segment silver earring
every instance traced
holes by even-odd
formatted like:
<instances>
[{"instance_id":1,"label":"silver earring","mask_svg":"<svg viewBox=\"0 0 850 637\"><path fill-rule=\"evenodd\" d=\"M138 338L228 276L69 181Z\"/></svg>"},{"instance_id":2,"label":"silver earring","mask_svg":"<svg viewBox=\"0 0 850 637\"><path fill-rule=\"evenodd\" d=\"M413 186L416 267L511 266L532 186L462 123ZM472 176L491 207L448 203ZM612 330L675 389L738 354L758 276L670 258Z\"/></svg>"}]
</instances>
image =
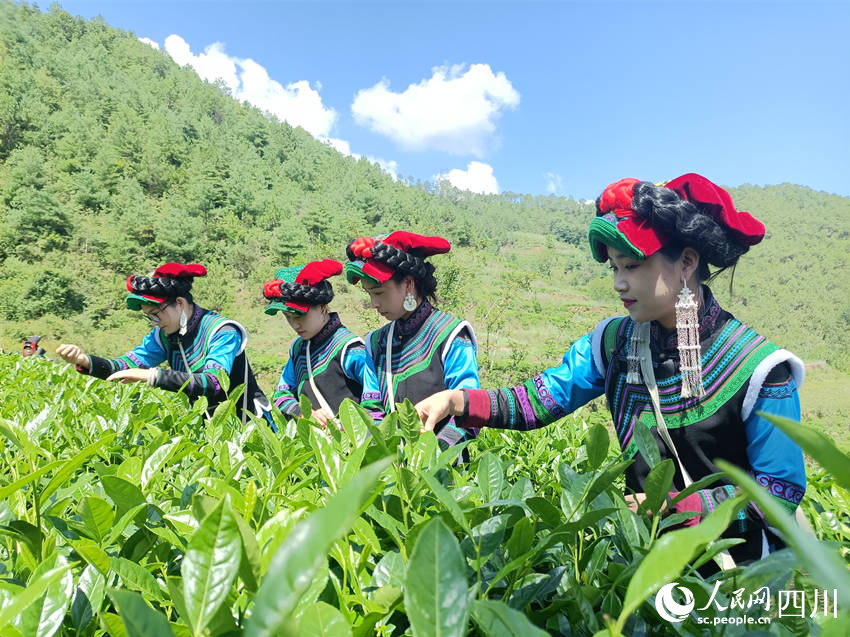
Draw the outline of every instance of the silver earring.
<instances>
[{"instance_id":1,"label":"silver earring","mask_svg":"<svg viewBox=\"0 0 850 637\"><path fill-rule=\"evenodd\" d=\"M180 319L179 335L182 336L186 334L187 330L188 320L185 312L181 312Z\"/></svg>"},{"instance_id":2,"label":"silver earring","mask_svg":"<svg viewBox=\"0 0 850 637\"><path fill-rule=\"evenodd\" d=\"M698 329L697 303L694 295L688 287L683 277L683 286L675 306L678 346L682 383L681 398L704 396L705 392L702 383L701 352Z\"/></svg>"},{"instance_id":3,"label":"silver earring","mask_svg":"<svg viewBox=\"0 0 850 637\"><path fill-rule=\"evenodd\" d=\"M414 296L411 292L407 292L404 300L403 305L404 310L409 311L413 311L417 306L416 300Z\"/></svg>"}]
</instances>

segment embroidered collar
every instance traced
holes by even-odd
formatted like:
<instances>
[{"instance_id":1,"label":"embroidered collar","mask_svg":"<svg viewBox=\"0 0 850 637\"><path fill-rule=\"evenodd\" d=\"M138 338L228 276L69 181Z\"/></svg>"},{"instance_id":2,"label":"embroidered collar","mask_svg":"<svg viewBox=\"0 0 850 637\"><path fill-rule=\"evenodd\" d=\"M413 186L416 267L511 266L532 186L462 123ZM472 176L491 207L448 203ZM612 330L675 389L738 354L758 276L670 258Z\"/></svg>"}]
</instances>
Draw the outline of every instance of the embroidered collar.
<instances>
[{"instance_id":1,"label":"embroidered collar","mask_svg":"<svg viewBox=\"0 0 850 637\"><path fill-rule=\"evenodd\" d=\"M337 312L331 312L329 315L329 320L317 334L310 339L311 347L311 351L317 351L312 348L318 348L328 341L342 324Z\"/></svg>"},{"instance_id":2,"label":"embroidered collar","mask_svg":"<svg viewBox=\"0 0 850 637\"><path fill-rule=\"evenodd\" d=\"M416 333L430 316L434 312L435 308L425 299L413 312L406 320L397 319L395 333L397 338L404 339L408 338Z\"/></svg>"},{"instance_id":3,"label":"embroidered collar","mask_svg":"<svg viewBox=\"0 0 850 637\"><path fill-rule=\"evenodd\" d=\"M202 307L195 303L193 313L187 324L187 334L188 334L196 330L199 324L202 317L206 311Z\"/></svg>"},{"instance_id":4,"label":"embroidered collar","mask_svg":"<svg viewBox=\"0 0 850 637\"><path fill-rule=\"evenodd\" d=\"M186 346L193 342L194 336L199 326L201 319L207 312L206 310L196 303L195 302L193 314L188 320L186 334L182 337L184 346ZM167 340L175 345L180 337L179 331L167 335Z\"/></svg>"},{"instance_id":5,"label":"embroidered collar","mask_svg":"<svg viewBox=\"0 0 850 637\"><path fill-rule=\"evenodd\" d=\"M700 314L698 332L701 341L711 335L714 331L717 320L721 313L722 309L707 286L702 285L704 304ZM660 346L661 351L672 350L676 350L678 346L678 334L675 329L665 334L662 331L660 325L657 321L652 321L650 334L651 342Z\"/></svg>"}]
</instances>

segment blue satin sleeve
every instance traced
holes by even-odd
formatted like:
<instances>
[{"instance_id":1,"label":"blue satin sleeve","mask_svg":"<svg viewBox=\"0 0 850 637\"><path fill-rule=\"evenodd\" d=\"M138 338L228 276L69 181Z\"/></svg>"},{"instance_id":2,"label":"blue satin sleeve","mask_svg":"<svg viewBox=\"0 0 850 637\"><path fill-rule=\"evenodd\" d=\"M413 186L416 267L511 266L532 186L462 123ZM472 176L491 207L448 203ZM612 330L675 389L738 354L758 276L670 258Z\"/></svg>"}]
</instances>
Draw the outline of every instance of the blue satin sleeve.
<instances>
[{"instance_id":1,"label":"blue satin sleeve","mask_svg":"<svg viewBox=\"0 0 850 637\"><path fill-rule=\"evenodd\" d=\"M450 344L444 361L445 383L447 389L480 389L480 383L476 349L473 343L469 338L459 335Z\"/></svg>"},{"instance_id":2,"label":"blue satin sleeve","mask_svg":"<svg viewBox=\"0 0 850 637\"><path fill-rule=\"evenodd\" d=\"M158 335L159 329L155 328L145 336L142 343L129 352L117 358L109 359L90 355L91 367L88 373L93 376L104 379L118 371L134 368L148 369L159 365L166 360L166 352Z\"/></svg>"},{"instance_id":3,"label":"blue satin sleeve","mask_svg":"<svg viewBox=\"0 0 850 637\"><path fill-rule=\"evenodd\" d=\"M754 478L776 496L789 512L793 512L805 493L806 477L803 455L800 447L783 432L761 416L758 412L780 416L799 422L801 417L801 409L798 390L795 381L789 377L785 382L763 386L750 415L745 422L747 442L747 453Z\"/></svg>"},{"instance_id":4,"label":"blue satin sleeve","mask_svg":"<svg viewBox=\"0 0 850 637\"><path fill-rule=\"evenodd\" d=\"M603 394L604 388L603 365L594 358L593 334L587 334L575 342L564 355L560 366L549 369L520 385L493 390L466 390L469 412L463 427L479 427L484 426L520 430L529 430L548 425Z\"/></svg>"},{"instance_id":5,"label":"blue satin sleeve","mask_svg":"<svg viewBox=\"0 0 850 637\"><path fill-rule=\"evenodd\" d=\"M241 348L242 342L242 333L232 327L224 327L213 335L201 369L197 372L186 370L181 354L177 352L172 354L173 370L161 370L155 386L172 391L183 391L192 398L204 395L211 399L218 396L223 391L218 379L218 372L223 371L230 377L234 362ZM231 386L236 386L245 382L245 378L230 378ZM195 362L190 360L190 365L196 366Z\"/></svg>"},{"instance_id":6,"label":"blue satin sleeve","mask_svg":"<svg viewBox=\"0 0 850 637\"><path fill-rule=\"evenodd\" d=\"M375 422L380 422L386 415L380 388L374 362L365 349L364 350L365 357L362 372L363 383L362 387L361 404L369 413Z\"/></svg>"},{"instance_id":7,"label":"blue satin sleeve","mask_svg":"<svg viewBox=\"0 0 850 637\"><path fill-rule=\"evenodd\" d=\"M298 390L294 370L294 342L290 349L289 359L283 369L273 396L273 402L285 415L294 416L300 415L300 408L297 393Z\"/></svg>"},{"instance_id":8,"label":"blue satin sleeve","mask_svg":"<svg viewBox=\"0 0 850 637\"><path fill-rule=\"evenodd\" d=\"M369 364L369 359L365 347L359 344L351 345L346 351L344 359L342 362L343 371L347 377L357 382L363 386L366 369Z\"/></svg>"}]
</instances>

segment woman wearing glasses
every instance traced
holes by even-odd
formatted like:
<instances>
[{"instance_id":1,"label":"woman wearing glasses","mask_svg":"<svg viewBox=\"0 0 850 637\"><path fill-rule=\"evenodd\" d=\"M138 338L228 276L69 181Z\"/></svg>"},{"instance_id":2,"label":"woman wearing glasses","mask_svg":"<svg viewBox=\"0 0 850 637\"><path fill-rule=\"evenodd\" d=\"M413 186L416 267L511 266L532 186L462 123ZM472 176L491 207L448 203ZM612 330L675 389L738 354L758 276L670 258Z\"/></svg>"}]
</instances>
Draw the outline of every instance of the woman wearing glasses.
<instances>
[{"instance_id":1,"label":"woman wearing glasses","mask_svg":"<svg viewBox=\"0 0 850 637\"><path fill-rule=\"evenodd\" d=\"M109 359L86 354L78 345L61 344L56 353L69 363L74 364L79 372L110 381L133 382L147 382L150 386L172 391L184 391L192 401L205 395L209 402L208 415L227 397L218 380L219 371L229 375L231 388L244 383L246 388L237 406L237 415L244 423L248 410L269 420L270 403L258 386L245 354L247 334L240 324L194 303L191 290L194 277L206 276L206 267L197 264L168 263L156 269L152 276L130 276L127 281L128 296L126 302L129 309L139 311L154 325L140 345L119 358ZM166 361L171 369L159 368Z\"/></svg>"}]
</instances>

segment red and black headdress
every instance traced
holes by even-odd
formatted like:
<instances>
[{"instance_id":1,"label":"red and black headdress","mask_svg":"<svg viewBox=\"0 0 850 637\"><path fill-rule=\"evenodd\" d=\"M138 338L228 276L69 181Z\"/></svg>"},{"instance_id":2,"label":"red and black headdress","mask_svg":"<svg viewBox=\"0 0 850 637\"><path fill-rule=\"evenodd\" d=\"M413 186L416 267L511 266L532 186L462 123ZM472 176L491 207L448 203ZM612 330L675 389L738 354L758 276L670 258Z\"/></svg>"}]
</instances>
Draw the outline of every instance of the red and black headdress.
<instances>
[{"instance_id":1,"label":"red and black headdress","mask_svg":"<svg viewBox=\"0 0 850 637\"><path fill-rule=\"evenodd\" d=\"M184 264L171 262L158 267L151 276L137 275L129 276L126 283L127 289L130 293L126 298L127 307L132 310L139 310L143 304L159 305L189 293L194 278L206 276L207 270L205 266L198 264Z\"/></svg>"},{"instance_id":2,"label":"red and black headdress","mask_svg":"<svg viewBox=\"0 0 850 637\"><path fill-rule=\"evenodd\" d=\"M265 314L273 315L279 311L297 314L305 314L311 306L327 304L333 299L334 293L328 278L341 274L344 266L338 261L331 259L311 262L303 266L296 266L278 269L275 273L275 279L264 283L264 297L271 302L264 310Z\"/></svg>"},{"instance_id":3,"label":"red and black headdress","mask_svg":"<svg viewBox=\"0 0 850 637\"><path fill-rule=\"evenodd\" d=\"M644 260L665 246L676 241L675 228L661 228L658 222L658 209L642 211L635 204L635 189L643 185L651 185L633 178L624 178L607 186L597 201L597 215L590 223L588 237L593 257L601 263L608 258L607 247L612 247L627 256L639 260ZM694 205L693 213L707 215L723 228L731 240L743 246L742 251L760 241L765 235L765 225L748 212L736 210L729 193L703 176L690 172L661 185L678 196L666 203L660 201L656 206L675 205L685 201Z\"/></svg>"},{"instance_id":4,"label":"red and black headdress","mask_svg":"<svg viewBox=\"0 0 850 637\"><path fill-rule=\"evenodd\" d=\"M450 250L451 246L446 239L436 236L425 236L404 231L397 231L385 237L359 237L348 244L347 251L349 261L345 267L345 274L348 281L355 284L362 278L367 278L379 286L391 279L396 272L411 276L415 279L423 279L427 274L424 258L429 256L446 253Z\"/></svg>"}]
</instances>

